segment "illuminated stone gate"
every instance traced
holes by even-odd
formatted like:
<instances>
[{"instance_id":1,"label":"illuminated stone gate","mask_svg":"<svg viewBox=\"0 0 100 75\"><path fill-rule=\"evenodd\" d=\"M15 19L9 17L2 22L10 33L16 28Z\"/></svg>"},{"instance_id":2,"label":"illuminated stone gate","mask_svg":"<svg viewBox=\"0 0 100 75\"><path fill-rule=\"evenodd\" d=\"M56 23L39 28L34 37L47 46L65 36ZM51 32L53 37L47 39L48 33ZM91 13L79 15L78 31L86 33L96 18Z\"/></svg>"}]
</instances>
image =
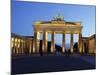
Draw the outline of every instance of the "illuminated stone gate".
<instances>
[{"instance_id":1,"label":"illuminated stone gate","mask_svg":"<svg viewBox=\"0 0 100 75\"><path fill-rule=\"evenodd\" d=\"M40 40L39 42L41 32L43 34L42 45L42 52L46 53L47 51L47 46L48 42L47 44L48 36L47 38L49 32L51 35L51 53L55 53L56 52L55 45L55 38L54 40L55 34L59 34L58 33L62 34L62 53L66 52L65 51L65 42L67 39L66 37L65 39L65 34L70 34L71 38L70 36L71 40L70 38L70 52L73 53L74 51L73 46L74 44L73 39L74 41L73 34L78 34L78 39L79 39L78 43L79 53L82 53L83 52L82 47L82 29L81 22L67 22L62 18L64 17L62 17L58 15L59 16L54 17L54 19L50 21L44 21L46 22L42 21L39 21L35 22L33 26L34 30L34 36L33 51L35 51L37 54L39 51L39 46Z\"/></svg>"}]
</instances>

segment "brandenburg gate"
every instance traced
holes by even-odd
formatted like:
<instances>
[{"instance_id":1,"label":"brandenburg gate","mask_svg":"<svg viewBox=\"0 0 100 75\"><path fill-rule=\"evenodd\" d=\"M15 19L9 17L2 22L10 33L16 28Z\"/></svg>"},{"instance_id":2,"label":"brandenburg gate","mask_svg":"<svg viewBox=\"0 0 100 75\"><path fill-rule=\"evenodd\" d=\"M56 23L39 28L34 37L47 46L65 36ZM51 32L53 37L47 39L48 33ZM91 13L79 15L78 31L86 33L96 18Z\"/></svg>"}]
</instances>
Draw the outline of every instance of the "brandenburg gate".
<instances>
[{"instance_id":1,"label":"brandenburg gate","mask_svg":"<svg viewBox=\"0 0 100 75\"><path fill-rule=\"evenodd\" d=\"M54 17L53 20L49 21L47 21L43 22L45 21L39 21L35 22L33 26L34 30L34 39L33 48L35 49L33 49L37 54L39 51L39 46L40 40L39 42L41 32L43 34L42 45L42 52L45 52L43 53L47 52L47 46L48 42L47 44L48 40L47 42L48 38L48 33L52 34L51 35L51 53L55 53L56 52L55 45L55 37L54 39L56 33L57 34L62 34L62 53L66 52L65 51L65 45L66 47L65 43L67 42L65 42L67 39L65 37L66 34L70 34L70 52L73 53L74 51L73 47L74 43L73 39L74 41L73 34L78 34L78 52L81 53L82 53L82 29L81 22L67 22L62 18L64 17L58 16Z\"/></svg>"}]
</instances>

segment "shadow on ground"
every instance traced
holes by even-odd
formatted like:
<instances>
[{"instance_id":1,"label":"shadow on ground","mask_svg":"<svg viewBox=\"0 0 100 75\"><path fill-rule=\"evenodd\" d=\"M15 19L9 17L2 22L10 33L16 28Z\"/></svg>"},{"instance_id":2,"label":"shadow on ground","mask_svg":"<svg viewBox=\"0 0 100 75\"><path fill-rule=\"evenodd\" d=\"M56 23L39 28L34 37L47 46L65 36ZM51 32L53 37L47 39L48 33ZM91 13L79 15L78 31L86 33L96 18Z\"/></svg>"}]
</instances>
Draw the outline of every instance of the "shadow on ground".
<instances>
[{"instance_id":1,"label":"shadow on ground","mask_svg":"<svg viewBox=\"0 0 100 75\"><path fill-rule=\"evenodd\" d=\"M11 70L12 74L19 74L32 73L36 73L49 72L64 71L80 70L82 70L95 69L95 56L85 56L87 55L83 56L78 56L80 55L76 56L78 55L74 56L75 55L69 56L63 56L59 55L61 56L53 55L46 55L42 56L36 55L38 56L34 55L29 55L25 56L16 56L12 57L12 59ZM90 60L92 60L92 64L91 62ZM88 60L89 58L89 62Z\"/></svg>"}]
</instances>

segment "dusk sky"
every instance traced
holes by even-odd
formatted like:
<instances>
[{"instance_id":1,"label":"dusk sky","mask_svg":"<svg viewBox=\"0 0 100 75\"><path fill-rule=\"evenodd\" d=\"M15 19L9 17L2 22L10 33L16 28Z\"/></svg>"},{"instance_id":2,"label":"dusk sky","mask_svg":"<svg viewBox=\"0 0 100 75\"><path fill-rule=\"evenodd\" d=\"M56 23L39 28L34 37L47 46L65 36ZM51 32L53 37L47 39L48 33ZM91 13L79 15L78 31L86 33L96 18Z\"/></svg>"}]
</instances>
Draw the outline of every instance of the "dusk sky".
<instances>
[{"instance_id":1,"label":"dusk sky","mask_svg":"<svg viewBox=\"0 0 100 75\"><path fill-rule=\"evenodd\" d=\"M87 37L92 35L95 34L95 25L96 27L95 18L95 6L91 5L93 6L87 5L77 5L67 4L63 4L47 3L34 2L30 2L18 1L12 0L11 13L11 32L21 35L29 36L33 36L33 31L34 31L32 27L32 24L37 21L48 21L52 20L54 16L56 16L59 12L64 18L64 20L70 22L68 21L74 22L81 21L82 23L83 28L82 31L82 35L83 37ZM60 35L62 34L56 34L56 43L61 43L62 36ZM69 35L66 35L67 40L65 41L68 42L70 38L69 37L68 39ZM48 35L48 39L50 40L50 35ZM78 38L75 38L75 40L76 42ZM77 35L74 35L74 37L77 37Z\"/></svg>"}]
</instances>

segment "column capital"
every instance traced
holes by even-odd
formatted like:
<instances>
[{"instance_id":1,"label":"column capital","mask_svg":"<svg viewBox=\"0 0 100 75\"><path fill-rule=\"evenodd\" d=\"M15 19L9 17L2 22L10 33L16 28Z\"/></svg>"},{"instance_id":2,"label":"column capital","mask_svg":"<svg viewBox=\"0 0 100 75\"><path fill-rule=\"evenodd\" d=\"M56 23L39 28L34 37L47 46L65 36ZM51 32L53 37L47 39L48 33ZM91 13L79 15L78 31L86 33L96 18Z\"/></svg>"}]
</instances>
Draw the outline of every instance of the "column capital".
<instances>
[{"instance_id":1,"label":"column capital","mask_svg":"<svg viewBox=\"0 0 100 75\"><path fill-rule=\"evenodd\" d=\"M69 34L73 35L75 33L72 32Z\"/></svg>"}]
</instances>

